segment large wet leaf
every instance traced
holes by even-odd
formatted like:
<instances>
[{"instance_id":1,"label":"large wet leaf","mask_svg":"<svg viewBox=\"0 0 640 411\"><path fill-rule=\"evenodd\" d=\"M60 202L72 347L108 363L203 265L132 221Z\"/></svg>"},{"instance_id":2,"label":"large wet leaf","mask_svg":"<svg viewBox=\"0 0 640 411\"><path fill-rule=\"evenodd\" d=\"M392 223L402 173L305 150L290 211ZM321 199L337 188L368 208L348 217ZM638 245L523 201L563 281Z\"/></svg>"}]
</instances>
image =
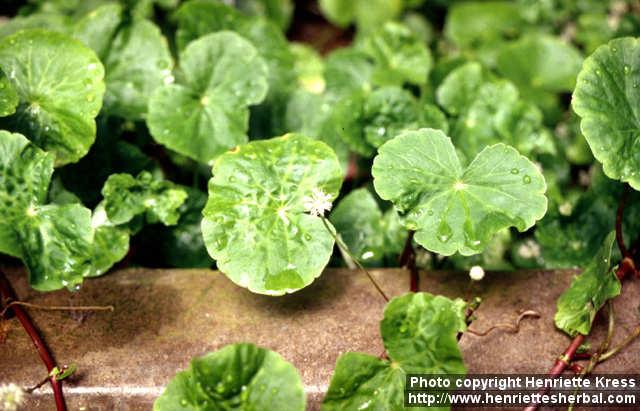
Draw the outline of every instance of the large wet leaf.
<instances>
[{"instance_id":1,"label":"large wet leaf","mask_svg":"<svg viewBox=\"0 0 640 411\"><path fill-rule=\"evenodd\" d=\"M466 256L479 253L499 229L514 226L520 231L525 231L546 214L547 205L545 180L536 166L510 146L498 144L487 147L478 154L465 169L461 163L450 139L441 130L423 129L404 133L381 146L372 168L375 189L381 198L392 201L397 210L404 215L404 223L407 228L416 231L415 240L429 250L449 256L457 251Z\"/></svg>"},{"instance_id":2,"label":"large wet leaf","mask_svg":"<svg viewBox=\"0 0 640 411\"><path fill-rule=\"evenodd\" d=\"M615 242L615 232L611 232L606 238L598 252L580 275L574 278L569 288L559 298L557 304L557 311L554 318L556 326L571 336L578 334L588 335L591 329L591 325L597 313L607 300L617 296L621 290L620 282L612 269L612 249Z\"/></svg>"},{"instance_id":3,"label":"large wet leaf","mask_svg":"<svg viewBox=\"0 0 640 411\"><path fill-rule=\"evenodd\" d=\"M122 6L116 3L109 3L92 10L75 23L72 31L74 36L93 49L104 63L106 88L104 100L104 110L110 114L131 120L140 120L146 115L149 98L153 91L162 84L174 82L171 70L173 63L167 42L156 25L145 19L136 19L124 20L122 14Z\"/></svg>"},{"instance_id":4,"label":"large wet leaf","mask_svg":"<svg viewBox=\"0 0 640 411\"><path fill-rule=\"evenodd\" d=\"M50 291L65 287L72 289L82 283L84 277L91 274L92 266L91 262L93 250L92 244L94 233L91 226L91 211L80 204L58 205L51 204L42 206L30 206L23 218L16 221L16 231L22 250L22 258L29 272L29 284L35 289L41 291Z\"/></svg>"},{"instance_id":5,"label":"large wet leaf","mask_svg":"<svg viewBox=\"0 0 640 411\"><path fill-rule=\"evenodd\" d=\"M640 142L637 137L640 130L640 40L632 38L620 38L598 48L591 56L586 59L579 75L573 97L572 105L574 110L581 118L581 129L596 159L602 163L604 172L608 177L629 183L635 190L640 190Z\"/></svg>"},{"instance_id":6,"label":"large wet leaf","mask_svg":"<svg viewBox=\"0 0 640 411\"><path fill-rule=\"evenodd\" d=\"M166 411L229 410L266 410L303 411L305 407L305 396L301 379L295 367L275 352L248 344L233 344L193 359L188 369L180 372L170 381L162 395L155 401L153 410L158 411Z\"/></svg>"},{"instance_id":7,"label":"large wet leaf","mask_svg":"<svg viewBox=\"0 0 640 411\"><path fill-rule=\"evenodd\" d=\"M149 21L145 20L136 20L118 32L112 42L108 54L103 58L106 74L105 79L107 86L105 96L105 110L111 114L134 120L142 119L147 112L148 101L154 90L164 84L169 84L174 81L171 72L173 63L168 45L159 28Z\"/></svg>"},{"instance_id":8,"label":"large wet leaf","mask_svg":"<svg viewBox=\"0 0 640 411\"><path fill-rule=\"evenodd\" d=\"M225 151L247 141L248 115L248 106L262 101L267 93L266 65L253 46L240 36L232 32L224 31L207 35L189 44L180 57L180 64L183 76L177 83L164 86L157 89L151 98L149 106L148 123L151 133L156 141L177 152L202 162L209 162Z\"/></svg>"},{"instance_id":9,"label":"large wet leaf","mask_svg":"<svg viewBox=\"0 0 640 411\"><path fill-rule=\"evenodd\" d=\"M277 295L295 291L308 285L321 274L332 253L334 240L318 216L306 214L305 202L326 196L326 202L336 198L342 181L342 170L333 150L325 144L300 135L291 134L265 141L255 141L222 155L215 161L209 186L209 199L203 214L202 230L209 253L216 261L220 270L237 284L257 293Z\"/></svg>"},{"instance_id":10,"label":"large wet leaf","mask_svg":"<svg viewBox=\"0 0 640 411\"><path fill-rule=\"evenodd\" d=\"M123 6L118 3L108 3L95 8L74 22L70 29L71 34L76 38L92 49L103 60L107 55L116 32L122 21Z\"/></svg>"},{"instance_id":11,"label":"large wet leaf","mask_svg":"<svg viewBox=\"0 0 640 411\"><path fill-rule=\"evenodd\" d=\"M47 195L47 191L53 170L54 157L29 142L25 137L17 133L13 134L3 130L0 133L0 252L19 257L23 254L15 230L15 224L26 215L28 209L33 205L43 203Z\"/></svg>"},{"instance_id":12,"label":"large wet leaf","mask_svg":"<svg viewBox=\"0 0 640 411\"><path fill-rule=\"evenodd\" d=\"M465 329L465 302L459 299L454 300L425 293L410 294L392 299L386 306L383 319L380 325L383 342L390 360L384 360L370 355L358 353L348 353L341 355L338 359L330 385L322 405L322 411L338 410L386 409L402 409L404 404L404 389L406 374L433 374L464 375L466 371L456 339L457 333Z\"/></svg>"},{"instance_id":13,"label":"large wet leaf","mask_svg":"<svg viewBox=\"0 0 640 411\"><path fill-rule=\"evenodd\" d=\"M60 165L76 161L86 154L95 138L96 126L94 119L100 110L104 91L103 66L93 51L86 47L78 41L63 34L41 30L26 30L4 38L0 42L0 66L16 90L20 99L20 103L15 114L6 118L11 128L26 135L37 145L45 150L56 153L56 164Z\"/></svg>"}]
</instances>

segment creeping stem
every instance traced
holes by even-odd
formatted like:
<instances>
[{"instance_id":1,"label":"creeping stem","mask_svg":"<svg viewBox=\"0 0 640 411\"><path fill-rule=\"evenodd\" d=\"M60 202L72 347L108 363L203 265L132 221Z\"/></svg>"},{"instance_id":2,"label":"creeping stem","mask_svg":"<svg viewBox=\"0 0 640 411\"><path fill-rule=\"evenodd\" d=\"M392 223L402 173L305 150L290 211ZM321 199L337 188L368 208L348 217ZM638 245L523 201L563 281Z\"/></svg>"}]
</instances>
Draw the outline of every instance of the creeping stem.
<instances>
[{"instance_id":1,"label":"creeping stem","mask_svg":"<svg viewBox=\"0 0 640 411\"><path fill-rule=\"evenodd\" d=\"M51 384L53 392L57 411L66 411L67 409L63 394L61 383L52 373L56 365L51 353L32 321L28 315L21 306L17 304L12 304L9 312L13 312L31 339L42 361L45 365L50 376L48 379ZM0 271L0 293L2 296L2 305L8 305L17 300L11 286L4 273Z\"/></svg>"},{"instance_id":2,"label":"creeping stem","mask_svg":"<svg viewBox=\"0 0 640 411\"><path fill-rule=\"evenodd\" d=\"M622 227L622 219L626 202L629 192L629 188L626 184L624 190L620 198L616 216L616 221L615 225L616 233L616 240L623 258L619 264L615 272L617 278L621 281L628 275L637 273L634 261L632 255L626 247L624 241ZM607 337L597 352L589 356L590 363L582 373L585 374L592 371L596 364L610 357L636 338L634 333L627 337L621 346L615 348L610 351L606 352L610 344L613 332L613 314L611 302L609 301L606 306L609 311L609 327ZM554 378L560 375L567 369L572 369L572 361L576 360L576 352L586 337L578 333L573 339L565 351L556 361L553 367L549 372L549 376ZM524 411L534 411L538 409L538 404L531 404ZM637 334L640 335L640 327Z\"/></svg>"}]
</instances>

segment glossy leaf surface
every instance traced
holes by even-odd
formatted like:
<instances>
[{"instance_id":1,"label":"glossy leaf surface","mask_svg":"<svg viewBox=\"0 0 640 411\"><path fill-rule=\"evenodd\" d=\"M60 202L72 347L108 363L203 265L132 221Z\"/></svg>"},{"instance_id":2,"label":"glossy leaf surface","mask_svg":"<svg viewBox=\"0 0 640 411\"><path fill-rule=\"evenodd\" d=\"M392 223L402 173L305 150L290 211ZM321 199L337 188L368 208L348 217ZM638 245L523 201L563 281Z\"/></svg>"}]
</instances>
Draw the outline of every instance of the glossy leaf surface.
<instances>
[{"instance_id":1,"label":"glossy leaf surface","mask_svg":"<svg viewBox=\"0 0 640 411\"><path fill-rule=\"evenodd\" d=\"M547 205L545 180L534 164L511 147L501 144L490 146L481 151L465 169L461 163L450 140L441 130L423 129L404 133L383 145L374 161L372 171L376 192L384 199L392 201L398 211L404 215L404 224L409 229L416 230L415 240L427 249L448 256L458 251L465 256L479 253L494 234L502 228L513 226L523 232L545 215Z\"/></svg>"},{"instance_id":2,"label":"glossy leaf surface","mask_svg":"<svg viewBox=\"0 0 640 411\"><path fill-rule=\"evenodd\" d=\"M209 199L203 214L202 230L209 253L216 261L220 270L237 284L257 293L280 295L305 287L321 274L332 253L334 240L318 216L307 214L308 208L305 204L319 201L323 204L336 198L342 181L342 170L335 154L326 144L301 135L291 134L265 141L255 141L220 156L214 164L209 187Z\"/></svg>"}]
</instances>

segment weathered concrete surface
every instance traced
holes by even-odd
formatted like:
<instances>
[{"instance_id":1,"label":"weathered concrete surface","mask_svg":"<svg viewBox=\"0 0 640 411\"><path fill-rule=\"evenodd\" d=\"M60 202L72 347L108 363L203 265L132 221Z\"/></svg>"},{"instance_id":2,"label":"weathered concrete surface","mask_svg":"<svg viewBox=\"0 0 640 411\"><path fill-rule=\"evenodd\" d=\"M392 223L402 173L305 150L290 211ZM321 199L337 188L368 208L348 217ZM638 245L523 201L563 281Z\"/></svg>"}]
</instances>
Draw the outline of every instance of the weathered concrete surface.
<instances>
[{"instance_id":1,"label":"weathered concrete surface","mask_svg":"<svg viewBox=\"0 0 640 411\"><path fill-rule=\"evenodd\" d=\"M330 379L336 358L345 351L359 351L377 355L383 351L378 328L384 302L361 272L329 269L312 286L295 294L277 298L255 295L234 285L218 272L202 270L159 270L129 269L87 281L79 293L65 291L43 294L28 290L23 272L10 271L9 276L21 300L44 305L114 305L115 313L99 312L88 314L29 310L60 364L77 363L78 373L63 386L71 410L147 410L170 378L187 365L190 358L233 342L251 342L277 351L299 369L307 389L310 409L316 409ZM460 343L470 373L545 373L569 342L568 338L554 329L552 320L556 299L572 278L572 271L530 272L489 273L481 283L471 284L464 273L422 273L421 288L429 292L461 297L482 296L484 301L471 328L481 331L496 323L513 321L520 310L533 309L542 313L541 319L524 319L518 334L496 331L483 338L465 334ZM31 387L47 374L30 341L16 320L11 320L5 343L0 343L0 383L9 382ZM616 303L617 332L614 344L640 322L639 305L640 281L628 281ZM619 355L599 366L601 372L640 373L640 343L636 342ZM402 295L408 288L408 273L401 270L380 270L372 272L389 295ZM32 395L26 410L49 410L54 409L49 389L47 385ZM603 333L597 332L595 342Z\"/></svg>"}]
</instances>

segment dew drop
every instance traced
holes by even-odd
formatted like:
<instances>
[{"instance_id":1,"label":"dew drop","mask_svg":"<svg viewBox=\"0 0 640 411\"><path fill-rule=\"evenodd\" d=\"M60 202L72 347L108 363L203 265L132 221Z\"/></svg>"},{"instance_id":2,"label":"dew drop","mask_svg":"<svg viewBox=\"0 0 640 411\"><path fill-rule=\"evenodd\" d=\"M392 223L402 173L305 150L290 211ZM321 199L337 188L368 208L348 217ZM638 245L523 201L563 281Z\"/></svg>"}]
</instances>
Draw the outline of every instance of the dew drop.
<instances>
[{"instance_id":1,"label":"dew drop","mask_svg":"<svg viewBox=\"0 0 640 411\"><path fill-rule=\"evenodd\" d=\"M312 237L311 235L307 233L307 234L304 235L304 239L308 241L309 241L313 238Z\"/></svg>"},{"instance_id":2,"label":"dew drop","mask_svg":"<svg viewBox=\"0 0 640 411\"><path fill-rule=\"evenodd\" d=\"M87 95L86 98L87 102L91 102L94 101L95 97L92 95Z\"/></svg>"},{"instance_id":3,"label":"dew drop","mask_svg":"<svg viewBox=\"0 0 640 411\"><path fill-rule=\"evenodd\" d=\"M519 169L515 168L511 169L511 174L512 174L516 175L519 174Z\"/></svg>"},{"instance_id":4,"label":"dew drop","mask_svg":"<svg viewBox=\"0 0 640 411\"><path fill-rule=\"evenodd\" d=\"M526 184L530 184L531 182L531 177L528 175L524 175L523 178L523 183Z\"/></svg>"},{"instance_id":5,"label":"dew drop","mask_svg":"<svg viewBox=\"0 0 640 411\"><path fill-rule=\"evenodd\" d=\"M630 72L630 67L627 65L624 66L624 71L625 75L628 75Z\"/></svg>"},{"instance_id":6,"label":"dew drop","mask_svg":"<svg viewBox=\"0 0 640 411\"><path fill-rule=\"evenodd\" d=\"M181 406L186 407L188 405L188 401L185 399L184 399L180 400L180 402Z\"/></svg>"},{"instance_id":7,"label":"dew drop","mask_svg":"<svg viewBox=\"0 0 640 411\"><path fill-rule=\"evenodd\" d=\"M229 182L234 183L236 180L235 176L229 176L228 179Z\"/></svg>"},{"instance_id":8,"label":"dew drop","mask_svg":"<svg viewBox=\"0 0 640 411\"><path fill-rule=\"evenodd\" d=\"M448 242L450 239L453 233L451 227L445 222L447 221L442 220L439 225L437 231L437 236L440 241L444 243Z\"/></svg>"}]
</instances>

